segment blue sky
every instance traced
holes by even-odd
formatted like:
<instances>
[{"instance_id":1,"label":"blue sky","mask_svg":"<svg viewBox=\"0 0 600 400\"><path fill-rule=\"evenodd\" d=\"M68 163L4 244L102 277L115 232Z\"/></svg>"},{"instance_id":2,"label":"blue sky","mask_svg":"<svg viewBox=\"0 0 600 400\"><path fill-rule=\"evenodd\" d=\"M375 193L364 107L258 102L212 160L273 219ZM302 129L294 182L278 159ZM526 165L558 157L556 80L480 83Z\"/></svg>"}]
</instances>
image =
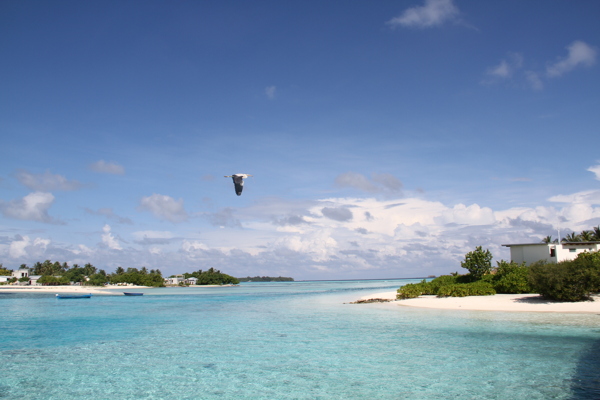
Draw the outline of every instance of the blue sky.
<instances>
[{"instance_id":1,"label":"blue sky","mask_svg":"<svg viewBox=\"0 0 600 400\"><path fill-rule=\"evenodd\" d=\"M539 242L543 237L587 229L600 224L599 92L600 3L596 1L502 1L421 0L325 2L319 1L177 1L4 1L0 3L0 43L2 87L0 94L0 261L8 269L45 260L84 264L89 262L110 272L118 266L158 268L166 275L214 267L235 276L280 275L303 279L335 279L415 277L459 271L464 254L479 245L491 250L496 260L510 258L504 243ZM229 174L250 173L241 197L236 196Z\"/></svg>"}]
</instances>

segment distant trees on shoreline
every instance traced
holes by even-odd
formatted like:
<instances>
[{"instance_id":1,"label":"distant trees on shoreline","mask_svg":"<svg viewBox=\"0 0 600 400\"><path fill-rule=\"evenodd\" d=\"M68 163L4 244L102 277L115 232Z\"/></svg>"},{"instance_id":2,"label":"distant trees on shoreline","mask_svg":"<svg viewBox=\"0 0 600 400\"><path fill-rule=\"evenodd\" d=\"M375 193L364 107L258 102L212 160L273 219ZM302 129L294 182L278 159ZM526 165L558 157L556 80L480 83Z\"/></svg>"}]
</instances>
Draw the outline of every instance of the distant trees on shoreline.
<instances>
[{"instance_id":1,"label":"distant trees on shoreline","mask_svg":"<svg viewBox=\"0 0 600 400\"><path fill-rule=\"evenodd\" d=\"M183 276L187 279L193 277L197 278L197 285L216 285L235 284L239 284L240 281L236 278L232 276L219 272L221 271L210 268L205 271L200 270L190 273L184 273Z\"/></svg>"},{"instance_id":2,"label":"distant trees on shoreline","mask_svg":"<svg viewBox=\"0 0 600 400\"><path fill-rule=\"evenodd\" d=\"M293 278L289 277L280 277L282 276L277 277L261 276L251 277L249 276L245 278L239 278L237 279L241 282L293 282L294 280Z\"/></svg>"}]
</instances>

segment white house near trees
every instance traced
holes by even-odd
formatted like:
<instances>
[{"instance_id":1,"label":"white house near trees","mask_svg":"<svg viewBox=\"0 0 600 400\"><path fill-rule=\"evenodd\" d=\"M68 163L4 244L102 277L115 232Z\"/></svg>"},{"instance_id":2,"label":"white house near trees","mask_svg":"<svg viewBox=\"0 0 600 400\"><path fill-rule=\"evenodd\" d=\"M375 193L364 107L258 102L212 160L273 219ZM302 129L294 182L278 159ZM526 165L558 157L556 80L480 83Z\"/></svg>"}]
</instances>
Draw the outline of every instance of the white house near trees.
<instances>
[{"instance_id":1,"label":"white house near trees","mask_svg":"<svg viewBox=\"0 0 600 400\"><path fill-rule=\"evenodd\" d=\"M506 244L502 246L510 247L511 261L518 263L524 262L528 265L534 262L542 260L553 263L575 259L580 253L596 251L600 250L600 242L565 242L561 243L543 243L521 244Z\"/></svg>"}]
</instances>

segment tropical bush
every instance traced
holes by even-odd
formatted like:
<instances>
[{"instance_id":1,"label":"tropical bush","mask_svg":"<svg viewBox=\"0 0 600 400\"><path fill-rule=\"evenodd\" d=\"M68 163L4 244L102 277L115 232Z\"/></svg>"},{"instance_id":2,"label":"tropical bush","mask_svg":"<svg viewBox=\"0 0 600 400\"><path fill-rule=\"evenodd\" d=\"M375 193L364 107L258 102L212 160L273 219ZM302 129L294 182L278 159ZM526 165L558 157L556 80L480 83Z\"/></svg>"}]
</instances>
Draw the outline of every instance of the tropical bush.
<instances>
[{"instance_id":1,"label":"tropical bush","mask_svg":"<svg viewBox=\"0 0 600 400\"><path fill-rule=\"evenodd\" d=\"M528 280L534 292L553 300L574 302L579 301L590 300L592 293L597 292L600 288L600 253L595 252L591 253L582 253L574 260L557 263L547 263L542 261L532 264L529 268Z\"/></svg>"},{"instance_id":2,"label":"tropical bush","mask_svg":"<svg viewBox=\"0 0 600 400\"><path fill-rule=\"evenodd\" d=\"M467 269L472 277L476 280L481 279L485 275L490 273L491 269L491 264L492 256L491 252L487 248L484 252L481 246L477 246L475 250L470 252L465 255L465 260L461 262L461 267Z\"/></svg>"},{"instance_id":3,"label":"tropical bush","mask_svg":"<svg viewBox=\"0 0 600 400\"><path fill-rule=\"evenodd\" d=\"M437 297L455 297L476 296L493 295L497 293L491 283L487 282L479 281L478 282L466 283L460 283L448 285L440 287L437 293Z\"/></svg>"},{"instance_id":4,"label":"tropical bush","mask_svg":"<svg viewBox=\"0 0 600 400\"><path fill-rule=\"evenodd\" d=\"M47 285L67 285L71 283L67 277L59 276L48 275L44 275L39 278L37 282L40 284Z\"/></svg>"},{"instance_id":5,"label":"tropical bush","mask_svg":"<svg viewBox=\"0 0 600 400\"><path fill-rule=\"evenodd\" d=\"M509 262L502 260L496 263L498 264L495 275L491 275L491 281L497 293L512 294L531 293L532 289L528 281L529 269L524 263L520 264L513 262Z\"/></svg>"},{"instance_id":6,"label":"tropical bush","mask_svg":"<svg viewBox=\"0 0 600 400\"><path fill-rule=\"evenodd\" d=\"M399 288L397 291L396 299L405 299L414 298L418 297L423 294L428 294L429 288L428 288L430 284L423 280L422 282L414 284L414 283L407 284Z\"/></svg>"}]
</instances>

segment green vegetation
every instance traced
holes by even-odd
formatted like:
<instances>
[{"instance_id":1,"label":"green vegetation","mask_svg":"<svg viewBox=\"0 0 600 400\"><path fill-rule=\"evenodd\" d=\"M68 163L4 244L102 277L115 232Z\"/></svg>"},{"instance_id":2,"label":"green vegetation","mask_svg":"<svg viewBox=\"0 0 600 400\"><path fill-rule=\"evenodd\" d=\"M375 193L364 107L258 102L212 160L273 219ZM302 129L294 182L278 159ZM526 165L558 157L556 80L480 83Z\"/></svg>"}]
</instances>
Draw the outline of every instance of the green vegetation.
<instances>
[{"instance_id":1,"label":"green vegetation","mask_svg":"<svg viewBox=\"0 0 600 400\"><path fill-rule=\"evenodd\" d=\"M137 268L128 268L125 271L122 267L118 267L114 274L106 276L111 284L127 283L141 286L162 287L164 286L164 280L159 269L148 271L145 266L138 270ZM102 273L90 276L90 281L99 282L102 278Z\"/></svg>"},{"instance_id":2,"label":"green vegetation","mask_svg":"<svg viewBox=\"0 0 600 400\"><path fill-rule=\"evenodd\" d=\"M397 292L397 299L402 299L415 298L421 295L435 295L438 297L456 297L475 296L490 295L497 294L493 284L489 279L484 279L477 281L472 281L471 275L445 275L436 278L429 282L425 280L415 284L408 284L399 288Z\"/></svg>"},{"instance_id":3,"label":"green vegetation","mask_svg":"<svg viewBox=\"0 0 600 400\"><path fill-rule=\"evenodd\" d=\"M502 260L497 262L497 267L492 269L490 265L492 257L489 250L483 251L479 245L475 251L467 253L465 261L460 264L469 270L469 274L462 275L456 274L440 276L428 282L424 280L421 282L400 287L397 292L397 299L403 299L414 298L423 295L435 295L439 297L451 296L456 297L502 293L508 294L537 293L550 300L563 301L579 301L590 300L593 293L600 292L600 252L581 252L576 259L557 263L549 263L541 261L528 266Z\"/></svg>"},{"instance_id":4,"label":"green vegetation","mask_svg":"<svg viewBox=\"0 0 600 400\"><path fill-rule=\"evenodd\" d=\"M564 242L587 242L600 241L600 225L589 230L584 230L578 234L574 232L566 235L561 241Z\"/></svg>"},{"instance_id":5,"label":"green vegetation","mask_svg":"<svg viewBox=\"0 0 600 400\"><path fill-rule=\"evenodd\" d=\"M66 262L61 263L48 260L43 262L36 262L30 269L24 264L21 265L20 269L29 269L29 275L41 275L37 282L43 285L68 285L71 283L78 283L82 285L99 286L103 286L108 283L114 284L123 283L128 283L145 286L164 286L164 280L159 269L149 271L144 267L139 270L136 268L129 268L126 270L119 266L113 274L108 274L102 269L99 270L89 262L82 267L75 263L71 268ZM23 283L31 278L22 278L18 280ZM0 276L3 270L0 264Z\"/></svg>"},{"instance_id":6,"label":"green vegetation","mask_svg":"<svg viewBox=\"0 0 600 400\"><path fill-rule=\"evenodd\" d=\"M294 280L293 278L289 277L273 277L263 276L249 277L249 276L245 278L239 278L237 279L241 282L293 282Z\"/></svg>"},{"instance_id":7,"label":"green vegetation","mask_svg":"<svg viewBox=\"0 0 600 400\"><path fill-rule=\"evenodd\" d=\"M513 262L509 262L502 260L498 262L492 281L495 289L498 293L509 294L531 293L532 289L528 281L529 269L524 263L520 264Z\"/></svg>"},{"instance_id":8,"label":"green vegetation","mask_svg":"<svg viewBox=\"0 0 600 400\"><path fill-rule=\"evenodd\" d=\"M600 292L600 252L587 252L579 254L575 260L556 263L549 263L541 262L533 263L529 268L529 283L535 292L549 299L561 301L579 301L590 300L592 293Z\"/></svg>"},{"instance_id":9,"label":"green vegetation","mask_svg":"<svg viewBox=\"0 0 600 400\"><path fill-rule=\"evenodd\" d=\"M206 271L199 270L191 273L184 273L183 275L186 279L192 277L198 278L197 285L215 285L234 284L238 284L240 281L236 278L232 276L222 273L218 270L213 269L215 268L211 268Z\"/></svg>"},{"instance_id":10,"label":"green vegetation","mask_svg":"<svg viewBox=\"0 0 600 400\"><path fill-rule=\"evenodd\" d=\"M483 281L476 281L478 282L464 283L459 283L451 285L446 285L439 288L437 293L437 297L454 297L477 296L493 295L496 294L496 291L491 283Z\"/></svg>"},{"instance_id":11,"label":"green vegetation","mask_svg":"<svg viewBox=\"0 0 600 400\"><path fill-rule=\"evenodd\" d=\"M482 278L485 274L489 274L491 270L492 253L488 250L483 251L481 246L477 246L475 250L470 252L466 254L465 259L461 264L461 266L469 271L474 280L478 280Z\"/></svg>"}]
</instances>

